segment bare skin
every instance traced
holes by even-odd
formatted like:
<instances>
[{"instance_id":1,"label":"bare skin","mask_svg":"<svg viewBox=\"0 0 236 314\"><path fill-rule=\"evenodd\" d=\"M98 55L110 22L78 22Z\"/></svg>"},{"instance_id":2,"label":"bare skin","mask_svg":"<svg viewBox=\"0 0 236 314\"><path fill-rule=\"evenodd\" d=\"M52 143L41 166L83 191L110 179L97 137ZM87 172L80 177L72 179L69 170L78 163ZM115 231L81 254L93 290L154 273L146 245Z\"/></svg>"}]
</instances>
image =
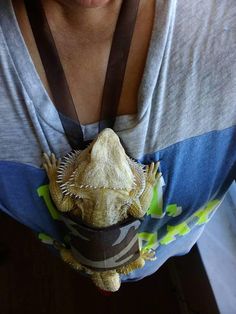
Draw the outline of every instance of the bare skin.
<instances>
[{"instance_id":1,"label":"bare skin","mask_svg":"<svg viewBox=\"0 0 236 314\"><path fill-rule=\"evenodd\" d=\"M54 38L69 85L79 118L82 124L87 124L95 122L99 120L101 101L104 81L113 33L122 0L43 0L43 4ZM118 111L118 115L133 114L137 113L137 96L146 61L147 54L152 30L155 5L155 0L140 0L139 10L132 42L120 101ZM12 0L15 11L21 31L34 63L37 71L50 97L51 93L47 81L43 67L33 37L24 7L23 0Z\"/></svg>"}]
</instances>

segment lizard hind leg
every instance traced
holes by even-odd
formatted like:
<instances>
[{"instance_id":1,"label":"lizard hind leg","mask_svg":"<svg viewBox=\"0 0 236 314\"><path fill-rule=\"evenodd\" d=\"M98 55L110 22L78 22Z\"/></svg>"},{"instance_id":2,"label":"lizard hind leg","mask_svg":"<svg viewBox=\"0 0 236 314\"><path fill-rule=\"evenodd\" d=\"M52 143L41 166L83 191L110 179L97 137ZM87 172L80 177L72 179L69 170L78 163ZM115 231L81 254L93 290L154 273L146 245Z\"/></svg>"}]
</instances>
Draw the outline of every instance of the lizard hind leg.
<instances>
[{"instance_id":1,"label":"lizard hind leg","mask_svg":"<svg viewBox=\"0 0 236 314\"><path fill-rule=\"evenodd\" d=\"M68 264L73 268L76 270L81 271L83 270L83 268L81 264L76 260L72 254L70 249L60 248L60 255L63 261Z\"/></svg>"},{"instance_id":2,"label":"lizard hind leg","mask_svg":"<svg viewBox=\"0 0 236 314\"><path fill-rule=\"evenodd\" d=\"M99 272L93 271L84 266L81 265L74 257L70 249L63 248L62 246L58 245L55 247L60 250L60 254L63 261L70 265L73 268L78 271L84 271L89 275L90 275L93 282L97 287L103 290L113 292L119 290L121 283L119 274L114 270Z\"/></svg>"},{"instance_id":3,"label":"lizard hind leg","mask_svg":"<svg viewBox=\"0 0 236 314\"><path fill-rule=\"evenodd\" d=\"M135 270L136 269L144 267L145 263L145 261L143 257L141 255L138 259L132 262L127 265L123 266L117 270L118 272L118 273L127 275L129 273Z\"/></svg>"}]
</instances>

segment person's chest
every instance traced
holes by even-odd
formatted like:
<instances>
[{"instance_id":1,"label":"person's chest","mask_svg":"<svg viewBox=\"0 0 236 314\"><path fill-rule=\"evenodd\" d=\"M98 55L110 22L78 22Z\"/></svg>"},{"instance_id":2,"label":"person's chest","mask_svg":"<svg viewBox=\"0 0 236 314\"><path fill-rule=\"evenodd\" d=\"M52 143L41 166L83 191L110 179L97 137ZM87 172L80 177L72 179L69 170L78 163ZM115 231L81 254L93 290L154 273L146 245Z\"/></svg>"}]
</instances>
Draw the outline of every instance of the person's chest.
<instances>
[{"instance_id":1,"label":"person's chest","mask_svg":"<svg viewBox=\"0 0 236 314\"><path fill-rule=\"evenodd\" d=\"M53 34L54 38L69 87L81 124L89 124L98 121L100 117L100 112L103 90L112 38L103 41L95 40L86 42L70 32L67 35L66 31L62 33L54 30ZM141 1L140 9L138 15L132 40L123 83L117 115L133 114L137 113L137 101L138 93L144 70L152 31L155 7L155 1ZM15 0L13 3L15 11L21 31L28 49L37 71L51 99L52 97L50 89L33 36L23 4L23 0Z\"/></svg>"}]
</instances>

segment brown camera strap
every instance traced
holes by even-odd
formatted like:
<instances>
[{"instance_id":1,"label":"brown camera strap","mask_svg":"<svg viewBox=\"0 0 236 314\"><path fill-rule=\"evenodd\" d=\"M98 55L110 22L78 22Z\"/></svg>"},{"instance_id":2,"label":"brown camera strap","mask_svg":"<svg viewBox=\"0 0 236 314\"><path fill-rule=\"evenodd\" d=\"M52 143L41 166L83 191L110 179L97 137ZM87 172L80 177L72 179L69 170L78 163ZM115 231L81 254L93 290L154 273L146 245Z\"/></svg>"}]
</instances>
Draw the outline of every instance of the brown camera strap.
<instances>
[{"instance_id":1,"label":"brown camera strap","mask_svg":"<svg viewBox=\"0 0 236 314\"><path fill-rule=\"evenodd\" d=\"M83 149L89 144L83 140L83 131L75 107L58 53L43 7L40 0L24 0L26 9L38 50L42 61L53 98L53 102L57 109L66 135L70 144L73 149ZM124 0L122 3L113 37L108 63L103 92L99 125L99 132L107 127L113 128L117 113L129 52L140 0ZM70 119L76 124L76 131L71 134Z\"/></svg>"}]
</instances>

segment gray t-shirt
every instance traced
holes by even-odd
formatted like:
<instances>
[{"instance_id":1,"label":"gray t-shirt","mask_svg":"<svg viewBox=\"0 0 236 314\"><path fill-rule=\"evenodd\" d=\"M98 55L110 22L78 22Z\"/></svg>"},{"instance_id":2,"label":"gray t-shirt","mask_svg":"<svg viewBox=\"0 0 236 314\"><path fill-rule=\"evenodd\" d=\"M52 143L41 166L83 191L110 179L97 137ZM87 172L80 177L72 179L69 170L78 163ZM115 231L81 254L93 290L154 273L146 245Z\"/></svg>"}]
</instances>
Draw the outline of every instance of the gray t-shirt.
<instances>
[{"instance_id":1,"label":"gray t-shirt","mask_svg":"<svg viewBox=\"0 0 236 314\"><path fill-rule=\"evenodd\" d=\"M138 94L138 113L134 115L126 115L117 117L114 129L122 141L128 155L145 164L160 160L162 176L154 190L154 197L150 208L139 230L140 245L144 248L156 250L157 261L147 262L144 268L123 277L123 280L136 280L154 272L171 256L186 253L198 239L206 223L214 213L227 189L236 176L236 25L236 2L232 0L219 1L213 0L192 1L188 0L156 0L155 18L153 30L144 72ZM57 157L61 157L71 150L65 135L56 109L50 99L38 75L21 34L10 0L1 0L0 9L0 141L1 145L0 162L0 209L31 228L39 234L39 238L47 244L54 238L63 240L65 236L61 234L60 221L49 198L46 174L42 168L42 152L54 152ZM84 135L86 139L94 138L97 133L97 124L83 126Z\"/></svg>"}]
</instances>

